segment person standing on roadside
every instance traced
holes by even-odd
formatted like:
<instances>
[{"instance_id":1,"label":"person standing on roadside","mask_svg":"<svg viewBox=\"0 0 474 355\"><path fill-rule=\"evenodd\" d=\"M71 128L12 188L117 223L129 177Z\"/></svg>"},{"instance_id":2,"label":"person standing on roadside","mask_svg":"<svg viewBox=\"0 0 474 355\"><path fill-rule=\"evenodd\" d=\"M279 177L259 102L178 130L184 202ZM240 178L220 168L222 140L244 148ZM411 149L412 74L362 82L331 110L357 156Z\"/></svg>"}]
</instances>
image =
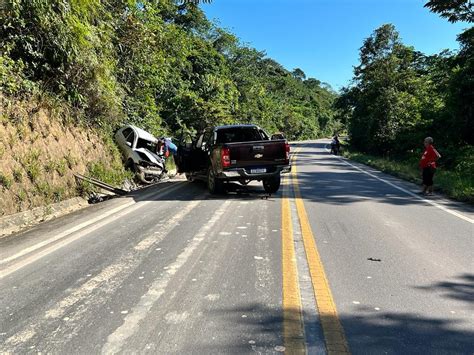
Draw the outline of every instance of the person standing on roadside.
<instances>
[{"instance_id":1,"label":"person standing on roadside","mask_svg":"<svg viewBox=\"0 0 474 355\"><path fill-rule=\"evenodd\" d=\"M433 194L433 179L436 169L436 162L441 156L438 152L433 145L433 137L426 137L424 140L424 145L425 149L420 161L419 165L422 170L423 188L422 194L429 195Z\"/></svg>"}]
</instances>

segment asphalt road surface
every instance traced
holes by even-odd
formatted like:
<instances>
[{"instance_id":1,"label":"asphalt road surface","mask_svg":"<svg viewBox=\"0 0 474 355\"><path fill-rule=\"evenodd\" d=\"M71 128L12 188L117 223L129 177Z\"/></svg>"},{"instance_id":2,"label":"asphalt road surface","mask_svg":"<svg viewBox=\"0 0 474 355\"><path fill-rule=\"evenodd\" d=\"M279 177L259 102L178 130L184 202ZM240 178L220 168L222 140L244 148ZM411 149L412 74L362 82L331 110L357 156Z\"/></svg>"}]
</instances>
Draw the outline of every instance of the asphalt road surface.
<instances>
[{"instance_id":1,"label":"asphalt road surface","mask_svg":"<svg viewBox=\"0 0 474 355\"><path fill-rule=\"evenodd\" d=\"M416 195L416 187L368 168L331 155L326 150L326 141L293 144L295 170L287 176L279 193L267 197L259 183L240 188L233 185L227 195L214 197L208 194L203 184L175 181L161 184L127 197L114 199L40 225L26 232L0 240L0 353L106 354L121 353L193 353L197 354L244 353L267 353L440 354L474 354L474 214L469 207L437 197L426 200Z\"/></svg>"}]
</instances>

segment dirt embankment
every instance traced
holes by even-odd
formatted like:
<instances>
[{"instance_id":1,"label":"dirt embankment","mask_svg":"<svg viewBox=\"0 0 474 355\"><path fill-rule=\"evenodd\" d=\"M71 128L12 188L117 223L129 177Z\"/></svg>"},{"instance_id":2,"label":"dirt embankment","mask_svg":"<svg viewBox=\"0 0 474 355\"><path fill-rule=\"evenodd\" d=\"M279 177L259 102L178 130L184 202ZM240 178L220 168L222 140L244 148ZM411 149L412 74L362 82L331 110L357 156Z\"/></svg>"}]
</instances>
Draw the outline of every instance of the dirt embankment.
<instances>
[{"instance_id":1,"label":"dirt embankment","mask_svg":"<svg viewBox=\"0 0 474 355\"><path fill-rule=\"evenodd\" d=\"M100 174L115 177L123 173L122 164L117 150L109 140L95 130L72 122L67 108L43 99L13 100L0 96L0 217L77 196L80 192L77 187L73 173L92 174L99 178L103 178Z\"/></svg>"}]
</instances>

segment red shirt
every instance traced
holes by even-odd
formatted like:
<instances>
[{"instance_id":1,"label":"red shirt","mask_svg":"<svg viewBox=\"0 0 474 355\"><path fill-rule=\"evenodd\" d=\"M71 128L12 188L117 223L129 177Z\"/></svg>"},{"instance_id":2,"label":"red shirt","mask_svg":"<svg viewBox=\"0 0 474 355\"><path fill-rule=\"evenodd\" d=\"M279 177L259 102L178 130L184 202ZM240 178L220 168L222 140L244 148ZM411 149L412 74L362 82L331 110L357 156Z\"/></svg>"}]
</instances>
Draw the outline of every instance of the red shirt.
<instances>
[{"instance_id":1,"label":"red shirt","mask_svg":"<svg viewBox=\"0 0 474 355\"><path fill-rule=\"evenodd\" d=\"M436 164L435 161L437 160L438 156L433 146L432 145L428 145L428 146L425 150L422 156L419 164L421 168L425 168L430 167L436 168Z\"/></svg>"}]
</instances>

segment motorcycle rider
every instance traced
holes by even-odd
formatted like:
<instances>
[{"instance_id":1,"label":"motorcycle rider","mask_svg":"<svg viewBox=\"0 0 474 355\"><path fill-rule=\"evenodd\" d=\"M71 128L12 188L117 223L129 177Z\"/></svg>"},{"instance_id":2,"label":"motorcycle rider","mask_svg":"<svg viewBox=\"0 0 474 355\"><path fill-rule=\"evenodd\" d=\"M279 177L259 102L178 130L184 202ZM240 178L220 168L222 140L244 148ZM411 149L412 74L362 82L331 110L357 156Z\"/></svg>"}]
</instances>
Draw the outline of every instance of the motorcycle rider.
<instances>
[{"instance_id":1,"label":"motorcycle rider","mask_svg":"<svg viewBox=\"0 0 474 355\"><path fill-rule=\"evenodd\" d=\"M331 144L331 152L336 155L338 155L340 150L340 142L337 134L335 134L332 139Z\"/></svg>"}]
</instances>

